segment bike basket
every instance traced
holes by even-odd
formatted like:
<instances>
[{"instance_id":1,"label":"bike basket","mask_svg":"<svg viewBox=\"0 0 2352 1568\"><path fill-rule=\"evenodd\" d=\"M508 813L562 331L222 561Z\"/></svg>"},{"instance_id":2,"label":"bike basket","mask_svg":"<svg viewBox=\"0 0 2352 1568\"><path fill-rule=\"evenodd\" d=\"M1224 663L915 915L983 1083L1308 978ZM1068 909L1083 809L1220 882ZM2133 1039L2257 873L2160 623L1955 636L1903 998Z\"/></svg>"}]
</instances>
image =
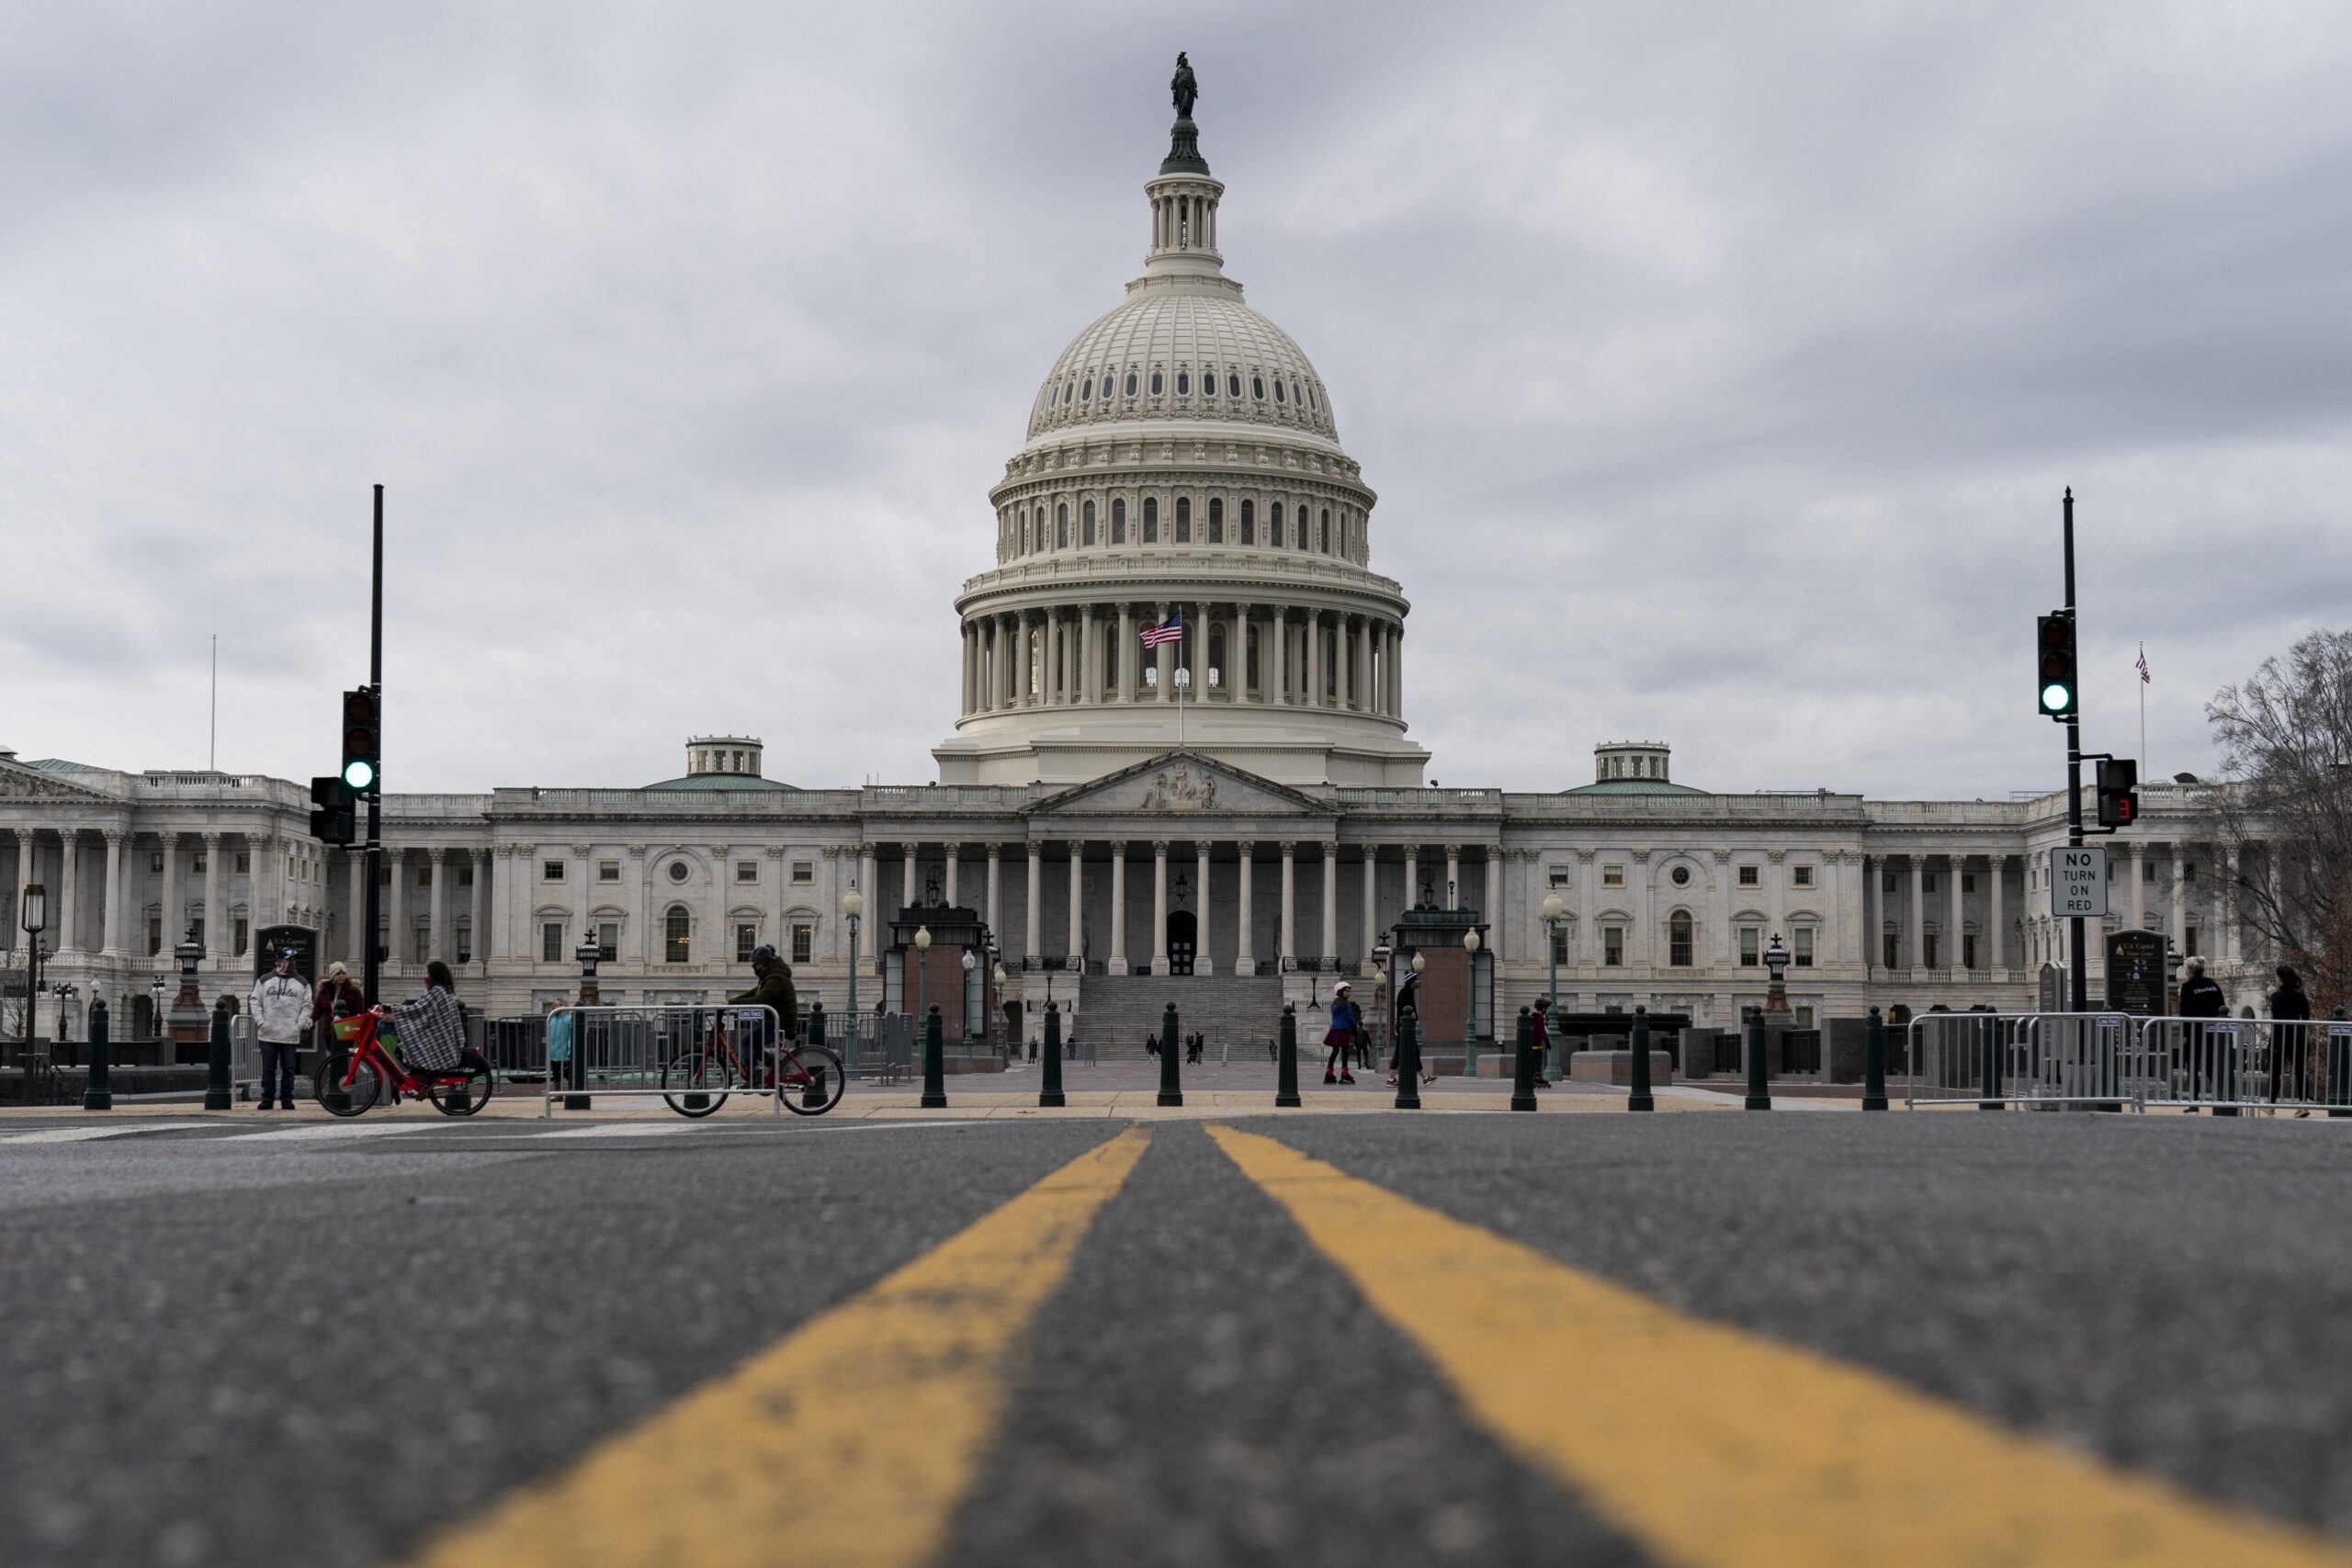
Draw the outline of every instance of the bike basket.
<instances>
[{"instance_id":1,"label":"bike basket","mask_svg":"<svg viewBox=\"0 0 2352 1568\"><path fill-rule=\"evenodd\" d=\"M366 1017L355 1017L332 1021L334 1037L339 1041L355 1042L364 1037L368 1021Z\"/></svg>"}]
</instances>

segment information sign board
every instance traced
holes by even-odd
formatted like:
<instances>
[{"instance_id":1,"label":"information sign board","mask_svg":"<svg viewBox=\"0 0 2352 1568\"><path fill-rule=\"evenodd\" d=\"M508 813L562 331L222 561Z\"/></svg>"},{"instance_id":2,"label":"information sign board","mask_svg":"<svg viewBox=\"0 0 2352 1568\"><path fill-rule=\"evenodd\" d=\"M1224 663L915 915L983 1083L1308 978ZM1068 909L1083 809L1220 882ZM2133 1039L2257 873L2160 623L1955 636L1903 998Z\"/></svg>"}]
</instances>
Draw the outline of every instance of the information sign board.
<instances>
[{"instance_id":1,"label":"information sign board","mask_svg":"<svg viewBox=\"0 0 2352 1568\"><path fill-rule=\"evenodd\" d=\"M2165 938L2159 933L2144 931L2124 931L2109 933L2106 938L2107 1006L2140 1017L2160 1016L2165 1012Z\"/></svg>"},{"instance_id":2,"label":"information sign board","mask_svg":"<svg viewBox=\"0 0 2352 1568\"><path fill-rule=\"evenodd\" d=\"M2060 918L2102 918L2109 912L2107 850L2102 846L2060 846L2051 850L2050 880L2052 916Z\"/></svg>"}]
</instances>

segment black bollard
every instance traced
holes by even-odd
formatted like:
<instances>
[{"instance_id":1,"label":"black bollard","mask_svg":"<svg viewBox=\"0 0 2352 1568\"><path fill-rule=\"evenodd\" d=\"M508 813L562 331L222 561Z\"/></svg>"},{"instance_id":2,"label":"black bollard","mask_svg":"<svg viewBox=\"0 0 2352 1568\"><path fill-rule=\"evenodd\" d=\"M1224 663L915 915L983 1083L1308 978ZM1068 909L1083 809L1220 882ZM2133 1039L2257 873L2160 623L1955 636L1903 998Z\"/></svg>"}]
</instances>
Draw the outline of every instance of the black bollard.
<instances>
[{"instance_id":1,"label":"black bollard","mask_svg":"<svg viewBox=\"0 0 2352 1568\"><path fill-rule=\"evenodd\" d=\"M1885 1045L1884 1026L1880 1008L1873 1007L1869 1010L1865 1045L1865 1069L1864 1090L1861 1105L1862 1111L1886 1111L1888 1107L1885 1080Z\"/></svg>"},{"instance_id":2,"label":"black bollard","mask_svg":"<svg viewBox=\"0 0 2352 1568\"><path fill-rule=\"evenodd\" d=\"M1650 1056L1650 1026L1645 1006L1636 1006L1632 1034L1633 1075L1627 1107L1629 1111L1655 1111L1656 1104L1652 1088L1652 1075Z\"/></svg>"},{"instance_id":3,"label":"black bollard","mask_svg":"<svg viewBox=\"0 0 2352 1568\"><path fill-rule=\"evenodd\" d=\"M1177 1008L1171 1003L1165 1008L1159 1045L1161 1081L1156 1103L1162 1107L1181 1107L1183 1102L1181 1086L1181 1054L1183 1049Z\"/></svg>"},{"instance_id":4,"label":"black bollard","mask_svg":"<svg viewBox=\"0 0 2352 1568\"><path fill-rule=\"evenodd\" d=\"M1043 1028L1044 1049L1041 1070L1041 1084L1038 1103L1041 1108L1064 1108L1067 1103L1063 1085L1063 1055L1061 1035L1061 1018L1057 1004L1049 1000L1045 1010Z\"/></svg>"},{"instance_id":5,"label":"black bollard","mask_svg":"<svg viewBox=\"0 0 2352 1568\"><path fill-rule=\"evenodd\" d=\"M846 1080L828 1082L821 1064L824 1059L813 1050L802 1066L808 1078L802 1090L801 1105L811 1110L823 1108L830 1097L837 1097L845 1091ZM809 1046L821 1047L825 1043L826 1021L820 1001L812 1002L810 1010L802 1020L803 1042ZM781 1055L786 1044L781 1039L777 1043L777 1055ZM776 1088L782 1092L780 1082Z\"/></svg>"},{"instance_id":6,"label":"black bollard","mask_svg":"<svg viewBox=\"0 0 2352 1568\"><path fill-rule=\"evenodd\" d=\"M1535 1073L1532 1012L1528 1007L1520 1010L1516 1027L1514 1066L1514 1088L1510 1108L1513 1111L1536 1111L1539 1108L1533 1088Z\"/></svg>"},{"instance_id":7,"label":"black bollard","mask_svg":"<svg viewBox=\"0 0 2352 1568\"><path fill-rule=\"evenodd\" d=\"M1977 1028L1980 1038L1981 1060L1981 1089L1979 1109L1983 1111L1999 1111L2005 1108L2001 1098L2003 1090L1998 1028L1996 1021L1990 1017L1980 1017Z\"/></svg>"},{"instance_id":8,"label":"black bollard","mask_svg":"<svg viewBox=\"0 0 2352 1568\"><path fill-rule=\"evenodd\" d=\"M1747 1037L1747 1089L1744 1109L1750 1111L1768 1111L1771 1109L1766 1057L1766 1035L1762 1010L1757 1009L1748 1011Z\"/></svg>"},{"instance_id":9,"label":"black bollard","mask_svg":"<svg viewBox=\"0 0 2352 1568\"><path fill-rule=\"evenodd\" d=\"M586 1111L593 1108L593 1096L587 1092L587 1077L585 1062L592 1015L576 1011L571 1017L572 1037L566 1074L571 1090L564 1098L563 1108L568 1111ZM707 1096L689 1093L682 1098L689 1108L699 1109L708 1104ZM690 1030L698 1026L700 1016L696 1013L689 1026Z\"/></svg>"},{"instance_id":10,"label":"black bollard","mask_svg":"<svg viewBox=\"0 0 2352 1568\"><path fill-rule=\"evenodd\" d=\"M933 1004L923 1020L923 1083L920 1102L921 1108L931 1109L945 1108L948 1104L944 1087L943 1024L939 1006Z\"/></svg>"},{"instance_id":11,"label":"black bollard","mask_svg":"<svg viewBox=\"0 0 2352 1568\"><path fill-rule=\"evenodd\" d=\"M1298 1085L1296 1043L1296 1021L1295 1004L1285 1002L1280 1021L1277 1094L1275 1102L1276 1108L1299 1108L1302 1104Z\"/></svg>"},{"instance_id":12,"label":"black bollard","mask_svg":"<svg viewBox=\"0 0 2352 1568\"><path fill-rule=\"evenodd\" d=\"M2332 1118L2352 1117L2352 1033L2337 1028L2329 1032L2328 1094L2328 1116ZM2332 1021L2340 1027L2346 1020L2346 1009L2339 1006L2333 1010Z\"/></svg>"},{"instance_id":13,"label":"black bollard","mask_svg":"<svg viewBox=\"0 0 2352 1568\"><path fill-rule=\"evenodd\" d=\"M110 1111L113 1107L109 1080L109 1012L102 998L92 1002L89 1020L90 1059L83 1107L85 1111Z\"/></svg>"},{"instance_id":14,"label":"black bollard","mask_svg":"<svg viewBox=\"0 0 2352 1568\"><path fill-rule=\"evenodd\" d=\"M1418 1110L1423 1108L1419 1092L1420 1067L1417 1015L1408 1013L1399 1022L1397 1036L1397 1091L1393 1108L1400 1110Z\"/></svg>"},{"instance_id":15,"label":"black bollard","mask_svg":"<svg viewBox=\"0 0 2352 1568\"><path fill-rule=\"evenodd\" d=\"M206 1111L224 1111L232 1109L233 1104L231 1074L228 998L224 996L216 1002L211 1021L208 1084L204 1105Z\"/></svg>"}]
</instances>

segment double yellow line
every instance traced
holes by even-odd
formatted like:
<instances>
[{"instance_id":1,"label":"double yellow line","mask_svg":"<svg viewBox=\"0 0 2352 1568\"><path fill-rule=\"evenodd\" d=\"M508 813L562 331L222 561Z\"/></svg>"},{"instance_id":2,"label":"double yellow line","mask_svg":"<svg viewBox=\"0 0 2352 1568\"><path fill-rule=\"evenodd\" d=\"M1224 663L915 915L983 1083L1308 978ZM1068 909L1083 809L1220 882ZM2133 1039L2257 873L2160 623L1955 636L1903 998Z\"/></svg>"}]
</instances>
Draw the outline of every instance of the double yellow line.
<instances>
[{"instance_id":1,"label":"double yellow line","mask_svg":"<svg viewBox=\"0 0 2352 1568\"><path fill-rule=\"evenodd\" d=\"M1993 1424L1888 1379L1725 1325L1694 1319L1505 1238L1418 1204L1265 1137L1210 1125L1222 1149L1436 1366L1472 1418L1668 1563L1724 1568L2348 1568L2342 1548ZM1121 1189L1148 1141L1133 1129L1081 1156L949 1241L794 1332L738 1371L593 1451L571 1470L432 1545L421 1561L435 1565L716 1568L801 1562L899 1568L936 1561L1001 1423L1019 1348L1102 1206Z\"/></svg>"}]
</instances>

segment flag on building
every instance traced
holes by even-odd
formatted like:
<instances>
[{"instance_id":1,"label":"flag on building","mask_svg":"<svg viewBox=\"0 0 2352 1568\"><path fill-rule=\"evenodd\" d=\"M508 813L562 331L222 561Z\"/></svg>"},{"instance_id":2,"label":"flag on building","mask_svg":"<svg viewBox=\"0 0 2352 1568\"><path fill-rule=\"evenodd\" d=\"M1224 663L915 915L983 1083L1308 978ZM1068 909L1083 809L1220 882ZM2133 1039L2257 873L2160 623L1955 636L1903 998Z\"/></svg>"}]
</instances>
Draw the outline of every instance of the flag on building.
<instances>
[{"instance_id":1,"label":"flag on building","mask_svg":"<svg viewBox=\"0 0 2352 1568\"><path fill-rule=\"evenodd\" d=\"M2136 660L2136 668L2143 684L2151 682L2152 678L2144 652L2144 643L2140 645L2138 657Z\"/></svg>"},{"instance_id":2,"label":"flag on building","mask_svg":"<svg viewBox=\"0 0 2352 1568\"><path fill-rule=\"evenodd\" d=\"M1180 610L1171 611L1166 623L1145 628L1140 635L1142 645L1147 648L1155 648L1164 643L1180 643L1184 639Z\"/></svg>"}]
</instances>

